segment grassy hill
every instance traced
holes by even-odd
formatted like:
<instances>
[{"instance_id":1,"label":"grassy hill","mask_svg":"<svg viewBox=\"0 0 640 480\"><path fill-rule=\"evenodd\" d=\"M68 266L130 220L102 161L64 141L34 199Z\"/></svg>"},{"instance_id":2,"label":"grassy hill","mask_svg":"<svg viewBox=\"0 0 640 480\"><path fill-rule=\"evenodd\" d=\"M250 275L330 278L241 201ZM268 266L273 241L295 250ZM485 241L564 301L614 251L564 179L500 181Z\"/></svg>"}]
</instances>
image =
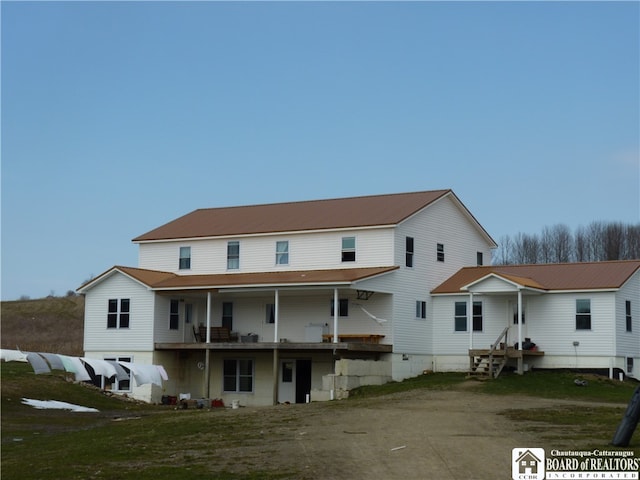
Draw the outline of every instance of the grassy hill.
<instances>
[{"instance_id":1,"label":"grassy hill","mask_svg":"<svg viewBox=\"0 0 640 480\"><path fill-rule=\"evenodd\" d=\"M0 319L1 339L0 343L2 348L58 353L70 355L83 355L83 335L84 296L68 296L66 297L49 297L40 299L28 300L7 301L1 303Z\"/></svg>"}]
</instances>

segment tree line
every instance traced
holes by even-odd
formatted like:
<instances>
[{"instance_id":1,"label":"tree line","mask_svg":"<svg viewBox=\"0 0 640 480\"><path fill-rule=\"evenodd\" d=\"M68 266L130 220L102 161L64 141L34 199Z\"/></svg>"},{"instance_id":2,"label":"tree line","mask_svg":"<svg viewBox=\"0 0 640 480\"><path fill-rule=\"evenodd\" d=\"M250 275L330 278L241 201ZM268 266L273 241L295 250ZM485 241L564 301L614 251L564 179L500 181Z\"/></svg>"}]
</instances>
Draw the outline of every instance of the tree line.
<instances>
[{"instance_id":1,"label":"tree line","mask_svg":"<svg viewBox=\"0 0 640 480\"><path fill-rule=\"evenodd\" d=\"M595 221L586 226L579 226L573 232L565 223L543 228L540 234L519 233L513 236L506 235L501 237L498 248L493 256L495 265L553 263L582 262L640 259L640 224L627 224L620 222L611 222Z\"/></svg>"}]
</instances>

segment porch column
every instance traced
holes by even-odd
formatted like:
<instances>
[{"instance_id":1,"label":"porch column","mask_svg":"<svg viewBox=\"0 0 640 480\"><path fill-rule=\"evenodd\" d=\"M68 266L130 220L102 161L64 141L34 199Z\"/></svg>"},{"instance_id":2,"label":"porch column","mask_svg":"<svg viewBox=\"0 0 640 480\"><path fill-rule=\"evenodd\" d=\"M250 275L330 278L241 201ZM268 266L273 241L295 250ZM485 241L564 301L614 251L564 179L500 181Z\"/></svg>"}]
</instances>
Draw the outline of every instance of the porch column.
<instances>
[{"instance_id":1,"label":"porch column","mask_svg":"<svg viewBox=\"0 0 640 480\"><path fill-rule=\"evenodd\" d=\"M522 339L522 290L518 287L518 297L517 302L518 300L518 349L520 353L517 362L517 372L520 376L523 374Z\"/></svg>"},{"instance_id":2,"label":"porch column","mask_svg":"<svg viewBox=\"0 0 640 480\"><path fill-rule=\"evenodd\" d=\"M207 292L207 299L206 322L206 332L205 339L206 343L210 343L210 333L212 309L212 302L211 291Z\"/></svg>"},{"instance_id":3,"label":"porch column","mask_svg":"<svg viewBox=\"0 0 640 480\"><path fill-rule=\"evenodd\" d=\"M469 291L469 303L467 311L468 311L468 315L467 315L469 323L468 322L469 334L469 350L473 349L473 292Z\"/></svg>"},{"instance_id":4,"label":"porch column","mask_svg":"<svg viewBox=\"0 0 640 480\"><path fill-rule=\"evenodd\" d=\"M333 328L334 332L333 343L338 343L338 324L339 306L338 289L334 287L334 323Z\"/></svg>"},{"instance_id":5,"label":"porch column","mask_svg":"<svg viewBox=\"0 0 640 480\"><path fill-rule=\"evenodd\" d=\"M210 350L207 345L205 352L205 393L204 397L208 399L210 392ZM211 291L207 292L206 331L206 344L210 344L210 333L212 304L212 300Z\"/></svg>"},{"instance_id":6,"label":"porch column","mask_svg":"<svg viewBox=\"0 0 640 480\"><path fill-rule=\"evenodd\" d=\"M278 333L279 321L279 290L277 289L275 290L274 309L274 343L278 343L279 339Z\"/></svg>"}]
</instances>

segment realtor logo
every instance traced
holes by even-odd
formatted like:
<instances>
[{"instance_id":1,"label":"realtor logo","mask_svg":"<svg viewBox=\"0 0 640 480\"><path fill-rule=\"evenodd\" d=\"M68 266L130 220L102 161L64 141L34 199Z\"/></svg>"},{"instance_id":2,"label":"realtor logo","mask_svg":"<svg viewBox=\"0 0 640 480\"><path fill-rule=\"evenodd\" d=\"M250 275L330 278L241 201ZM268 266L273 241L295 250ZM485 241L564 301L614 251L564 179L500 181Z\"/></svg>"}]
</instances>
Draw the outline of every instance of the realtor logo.
<instances>
[{"instance_id":1,"label":"realtor logo","mask_svg":"<svg viewBox=\"0 0 640 480\"><path fill-rule=\"evenodd\" d=\"M544 480L545 476L545 451L541 448L514 448L512 451L512 476L513 480Z\"/></svg>"}]
</instances>

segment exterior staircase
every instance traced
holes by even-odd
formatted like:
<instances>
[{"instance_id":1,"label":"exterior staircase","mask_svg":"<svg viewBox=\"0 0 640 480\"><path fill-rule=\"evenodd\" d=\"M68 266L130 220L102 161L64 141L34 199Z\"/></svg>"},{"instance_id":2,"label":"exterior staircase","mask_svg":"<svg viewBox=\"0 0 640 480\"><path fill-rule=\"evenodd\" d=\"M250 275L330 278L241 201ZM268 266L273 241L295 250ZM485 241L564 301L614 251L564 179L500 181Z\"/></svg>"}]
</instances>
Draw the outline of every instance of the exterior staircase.
<instances>
[{"instance_id":1,"label":"exterior staircase","mask_svg":"<svg viewBox=\"0 0 640 480\"><path fill-rule=\"evenodd\" d=\"M500 374L507 362L508 358L506 343L506 339L508 328L507 326L488 350L469 350L470 361L469 376L481 379L497 378Z\"/></svg>"}]
</instances>

